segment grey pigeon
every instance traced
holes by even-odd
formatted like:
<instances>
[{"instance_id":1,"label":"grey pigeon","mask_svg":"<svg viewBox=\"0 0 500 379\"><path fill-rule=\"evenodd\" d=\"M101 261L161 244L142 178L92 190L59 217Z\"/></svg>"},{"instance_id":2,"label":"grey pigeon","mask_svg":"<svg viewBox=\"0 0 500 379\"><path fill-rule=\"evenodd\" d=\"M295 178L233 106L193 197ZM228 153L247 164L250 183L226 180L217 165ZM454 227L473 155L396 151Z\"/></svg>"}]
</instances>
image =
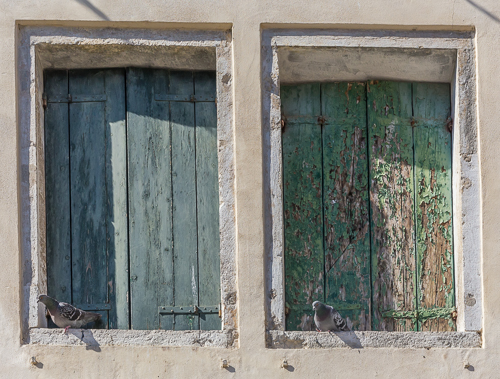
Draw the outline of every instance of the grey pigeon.
<instances>
[{"instance_id":1,"label":"grey pigeon","mask_svg":"<svg viewBox=\"0 0 500 379\"><path fill-rule=\"evenodd\" d=\"M314 301L312 305L314 312L315 310L314 320L318 331L350 331L349 327L347 326L346 322L336 310L332 307L324 304L318 301Z\"/></svg>"},{"instance_id":2,"label":"grey pigeon","mask_svg":"<svg viewBox=\"0 0 500 379\"><path fill-rule=\"evenodd\" d=\"M46 307L54 324L61 328L65 328L65 334L69 328L80 328L88 323L99 320L101 318L101 314L81 310L67 303L58 301L46 295L40 295L37 302L42 302Z\"/></svg>"}]
</instances>

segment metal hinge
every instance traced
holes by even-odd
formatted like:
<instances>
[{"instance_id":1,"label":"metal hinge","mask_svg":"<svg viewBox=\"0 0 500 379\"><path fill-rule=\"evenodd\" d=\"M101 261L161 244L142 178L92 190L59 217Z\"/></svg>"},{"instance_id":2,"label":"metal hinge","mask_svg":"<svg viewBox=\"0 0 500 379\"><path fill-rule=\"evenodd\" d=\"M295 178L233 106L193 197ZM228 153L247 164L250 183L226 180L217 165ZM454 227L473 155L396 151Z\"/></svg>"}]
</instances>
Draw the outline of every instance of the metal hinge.
<instances>
[{"instance_id":1,"label":"metal hinge","mask_svg":"<svg viewBox=\"0 0 500 379\"><path fill-rule=\"evenodd\" d=\"M454 319L457 315L455 306L450 308L437 308L425 309L409 311L404 311L390 310L382 311L382 317L386 318L399 319L411 319L420 321L424 321L428 319L445 318L450 318Z\"/></svg>"},{"instance_id":2,"label":"metal hinge","mask_svg":"<svg viewBox=\"0 0 500 379\"><path fill-rule=\"evenodd\" d=\"M42 95L42 103L43 109L46 109L47 107L47 96L44 92Z\"/></svg>"},{"instance_id":3,"label":"metal hinge","mask_svg":"<svg viewBox=\"0 0 500 379\"><path fill-rule=\"evenodd\" d=\"M285 117L282 115L280 123L281 123L281 128L282 132L283 132L286 126L286 117Z\"/></svg>"},{"instance_id":4,"label":"metal hinge","mask_svg":"<svg viewBox=\"0 0 500 379\"><path fill-rule=\"evenodd\" d=\"M106 303L102 303L100 304L75 304L75 308L76 307L85 311L106 311L111 310L111 305Z\"/></svg>"},{"instance_id":5,"label":"metal hinge","mask_svg":"<svg viewBox=\"0 0 500 379\"><path fill-rule=\"evenodd\" d=\"M453 119L449 116L446 121L446 129L451 133L453 130L454 124Z\"/></svg>"},{"instance_id":6,"label":"metal hinge","mask_svg":"<svg viewBox=\"0 0 500 379\"><path fill-rule=\"evenodd\" d=\"M158 306L158 313L165 315L172 314L170 315L187 314L194 314L192 315L201 314L219 314L220 306L200 306L195 305L191 306Z\"/></svg>"},{"instance_id":7,"label":"metal hinge","mask_svg":"<svg viewBox=\"0 0 500 379\"><path fill-rule=\"evenodd\" d=\"M155 101L163 101L186 102L193 102L191 103L200 102L216 102L217 99L216 96L202 95L189 94L189 95L184 94L180 95L173 94L155 93L154 96Z\"/></svg>"}]
</instances>

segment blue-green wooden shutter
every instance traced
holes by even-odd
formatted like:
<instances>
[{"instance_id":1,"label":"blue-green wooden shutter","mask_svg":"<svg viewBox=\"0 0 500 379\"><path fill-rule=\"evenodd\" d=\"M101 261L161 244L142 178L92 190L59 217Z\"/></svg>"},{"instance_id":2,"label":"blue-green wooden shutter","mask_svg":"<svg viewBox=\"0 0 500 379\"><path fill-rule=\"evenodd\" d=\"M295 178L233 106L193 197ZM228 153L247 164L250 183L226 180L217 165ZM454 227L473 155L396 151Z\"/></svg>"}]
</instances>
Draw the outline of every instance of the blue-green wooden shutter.
<instances>
[{"instance_id":1,"label":"blue-green wooden shutter","mask_svg":"<svg viewBox=\"0 0 500 379\"><path fill-rule=\"evenodd\" d=\"M130 231L131 285L131 324L133 329L219 329L221 325L218 313L220 298L220 273L218 195L218 178L215 91L215 73L197 73L181 71L135 69L127 69L127 100ZM196 314L194 306L201 311Z\"/></svg>"},{"instance_id":2,"label":"blue-green wooden shutter","mask_svg":"<svg viewBox=\"0 0 500 379\"><path fill-rule=\"evenodd\" d=\"M128 69L125 76L125 70L94 70L50 71L46 73L47 108L45 114L46 158L46 181L48 294L62 301L67 301L85 309L93 309L103 313L103 327L145 329L220 329L220 276L217 141L215 72L188 72L161 70Z\"/></svg>"},{"instance_id":3,"label":"blue-green wooden shutter","mask_svg":"<svg viewBox=\"0 0 500 379\"><path fill-rule=\"evenodd\" d=\"M46 84L47 108L45 114L46 169L47 250L48 293L61 301L66 301L84 309L96 311L104 315L98 327L128 328L128 307L127 303L128 277L126 180L125 109L125 86L123 70L77 70L72 71L48 71L45 78Z\"/></svg>"}]
</instances>

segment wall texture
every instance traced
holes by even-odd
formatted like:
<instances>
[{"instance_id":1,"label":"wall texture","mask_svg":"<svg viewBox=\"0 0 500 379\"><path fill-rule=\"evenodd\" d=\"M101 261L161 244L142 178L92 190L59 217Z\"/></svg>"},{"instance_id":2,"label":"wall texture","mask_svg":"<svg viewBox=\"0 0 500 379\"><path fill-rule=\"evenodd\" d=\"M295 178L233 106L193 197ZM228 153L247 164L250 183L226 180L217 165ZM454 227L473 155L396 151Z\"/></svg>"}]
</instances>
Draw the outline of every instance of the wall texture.
<instances>
[{"instance_id":1,"label":"wall texture","mask_svg":"<svg viewBox=\"0 0 500 379\"><path fill-rule=\"evenodd\" d=\"M466 378L471 377L498 378L500 370L500 292L498 286L500 259L495 243L499 243L500 215L500 160L496 159L500 138L497 128L500 111L495 99L500 98L499 71L500 7L497 0L396 1L390 4L383 0L360 0L356 1L322 0L307 2L295 0L255 1L158 1L51 0L47 1L20 0L15 2L0 0L0 132L2 143L0 155L0 260L3 269L0 278L0 337L0 376L7 378L92 377L112 378L255 377L351 377ZM476 30L477 110L479 146L481 189L481 245L476 247L482 259L483 313L482 348L415 348L388 347L380 348L270 349L266 347L265 248L266 232L265 214L261 60L261 35L265 28L338 28L394 30ZM233 103L236 230L236 274L238 347L230 348L189 346L185 347L115 345L98 347L25 344L22 339L24 322L22 276L25 269L22 264L21 181L19 114L18 94L26 88L20 88L17 49L21 25L114 28L190 29L232 29ZM221 359L228 359L229 368L221 368ZM289 365L285 370L280 366L285 357ZM30 364L31 357L36 357L37 365Z\"/></svg>"}]
</instances>

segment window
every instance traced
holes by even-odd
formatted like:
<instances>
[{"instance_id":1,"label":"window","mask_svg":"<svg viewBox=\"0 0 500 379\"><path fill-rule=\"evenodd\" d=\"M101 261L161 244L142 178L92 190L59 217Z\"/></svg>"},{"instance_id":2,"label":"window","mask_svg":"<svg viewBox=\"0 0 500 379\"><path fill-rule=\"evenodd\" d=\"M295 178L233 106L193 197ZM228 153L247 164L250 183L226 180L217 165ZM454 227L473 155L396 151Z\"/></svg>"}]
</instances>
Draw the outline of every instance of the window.
<instances>
[{"instance_id":1,"label":"window","mask_svg":"<svg viewBox=\"0 0 500 379\"><path fill-rule=\"evenodd\" d=\"M219 192L217 148L217 125L215 72L130 68L128 69L70 70L47 71L45 77L45 138L47 257L48 294L62 301L70 302L81 308L96 311L103 315L102 323L93 327L129 329L221 330L220 310Z\"/></svg>"},{"instance_id":2,"label":"window","mask_svg":"<svg viewBox=\"0 0 500 379\"><path fill-rule=\"evenodd\" d=\"M282 120L283 190L286 330L312 330L311 303L316 300L324 301L339 310L354 330L410 331L414 330L443 331L456 330L455 309L452 207L452 142L450 126L450 88L449 84L371 81L359 83L320 83L281 86Z\"/></svg>"}]
</instances>

